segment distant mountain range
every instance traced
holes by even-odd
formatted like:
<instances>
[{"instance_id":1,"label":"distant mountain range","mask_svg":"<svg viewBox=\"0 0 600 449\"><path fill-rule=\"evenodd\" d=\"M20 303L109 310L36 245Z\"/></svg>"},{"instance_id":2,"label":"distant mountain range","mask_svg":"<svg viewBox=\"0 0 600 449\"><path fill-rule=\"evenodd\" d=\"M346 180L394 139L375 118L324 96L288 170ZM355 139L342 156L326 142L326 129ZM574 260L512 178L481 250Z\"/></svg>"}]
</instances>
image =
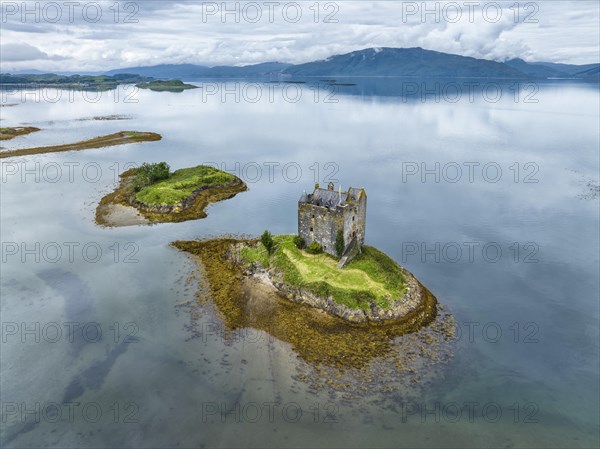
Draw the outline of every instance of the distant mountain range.
<instances>
[{"instance_id":1,"label":"distant mountain range","mask_svg":"<svg viewBox=\"0 0 600 449\"><path fill-rule=\"evenodd\" d=\"M189 64L167 64L145 67L134 67L112 70L103 74L107 75L132 74L149 77L188 80L207 78L277 78L290 79L296 77L384 77L388 76L401 77L493 78L504 79L522 79L575 78L593 81L600 81L600 64L575 65L541 62L527 62L521 59L514 59L504 62L498 62L427 50L418 48L371 48L340 55L336 55L323 60L296 65L274 62L243 66L221 66L211 67Z\"/></svg>"},{"instance_id":2,"label":"distant mountain range","mask_svg":"<svg viewBox=\"0 0 600 449\"><path fill-rule=\"evenodd\" d=\"M587 77L594 69L598 70L600 64L576 65L560 64L554 63L540 62L528 63L519 58L510 60L503 63L529 76L541 78L573 78L571 77L583 78Z\"/></svg>"},{"instance_id":3,"label":"distant mountain range","mask_svg":"<svg viewBox=\"0 0 600 449\"><path fill-rule=\"evenodd\" d=\"M202 78L241 77L258 77L269 76L270 74L277 75L283 72L290 64L275 62L269 62L258 64L239 67L231 66L220 66L212 67L189 64L166 64L147 67L135 67L113 70L103 73L110 76L119 74L130 73L159 78L175 78L188 80Z\"/></svg>"},{"instance_id":4,"label":"distant mountain range","mask_svg":"<svg viewBox=\"0 0 600 449\"><path fill-rule=\"evenodd\" d=\"M518 78L523 77L523 73L509 66L497 62L415 48L384 48L380 49L368 49L330 57L322 61L317 61L285 68L285 72L295 76L429 76L437 77Z\"/></svg>"}]
</instances>

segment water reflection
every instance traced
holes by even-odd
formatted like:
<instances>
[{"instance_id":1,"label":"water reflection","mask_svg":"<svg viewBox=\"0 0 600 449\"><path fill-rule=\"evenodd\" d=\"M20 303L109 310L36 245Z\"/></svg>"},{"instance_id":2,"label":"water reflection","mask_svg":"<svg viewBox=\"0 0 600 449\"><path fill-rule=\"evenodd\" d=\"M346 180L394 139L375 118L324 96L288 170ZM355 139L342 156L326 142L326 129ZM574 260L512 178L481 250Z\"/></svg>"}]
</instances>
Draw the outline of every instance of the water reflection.
<instances>
[{"instance_id":1,"label":"water reflection","mask_svg":"<svg viewBox=\"0 0 600 449\"><path fill-rule=\"evenodd\" d=\"M139 425L114 424L110 415L100 423L42 424L10 441L14 447L39 446L41 441L76 447L121 446L151 439L158 446L264 445L265 434L278 446L331 445L397 446L401 442L421 444L424 431L431 446L574 446L598 446L598 292L599 238L597 197L579 199L598 183L599 112L598 87L581 83L539 83L538 103L515 102L512 90L493 104L477 94L472 103L465 97L455 103L415 93L404 102L402 90L380 79L339 88L338 103L315 101L314 91L306 90L297 102L286 101L280 86L253 103L233 94L223 96L225 85L214 96L201 89L175 94L140 91L132 104L121 89L118 101L107 92L96 103L66 96L56 102L8 99L18 105L2 109L2 126L41 125L42 131L2 144L11 149L79 141L129 128L159 132L165 138L160 142L3 161L0 215L3 242L96 242L106 251L98 263L40 260L5 253L2 268L2 322L65 321L65 293L80 295L82 303L69 308L88 321L98 320L104 325L134 321L140 326L140 342L119 353L119 343L88 344L73 348L65 340L51 345L11 338L2 344L1 384L3 401L28 404L46 400L61 402L68 387L82 373L116 353L97 389L87 388L79 400L136 402L142 406ZM381 249L414 273L453 314L459 327L478 322L472 341L466 333L456 342L453 356L434 377L420 376L374 358L370 368L385 372L386 383L373 374L364 392L349 404L332 395L339 408L340 424L329 429L311 422L202 423L197 414L204 402L291 400L305 406L329 401L328 370L317 372L282 337L247 346L236 340L191 338L188 315L176 313L175 305L193 301L195 291L183 283L195 269L182 254L168 246L170 242L226 234L291 233L296 229L296 202L303 190L336 178L343 185L366 186L369 196L367 243ZM93 224L95 209L100 199L114 188L126 164L164 161L175 169L210 162L223 164L249 184L248 193L212 206L206 219L173 224L106 230ZM499 423L463 420L443 427L436 421L401 421L401 398L415 398L431 408L437 402L496 402L507 408L526 399L539 405L537 425L515 424L509 411ZM474 259L436 257L436 245L478 243L478 249L493 241L503 249L502 257L493 263L478 252ZM125 264L109 247L138 244L137 263ZM511 249L533 242L538 245L537 263L527 263ZM486 323L495 323L503 333L494 344L480 332ZM382 384L392 389L383 408L370 389ZM522 338L528 322L538 324L537 343L526 343ZM52 163L63 168L60 177L30 174ZM408 352L422 344L404 335L395 350ZM116 114L131 116L130 121L77 119ZM482 168L491 162L503 170L499 180ZM1 431L11 434L23 426L10 419ZM215 321L208 310L199 309L201 323ZM461 178L452 183L454 163L463 169ZM85 166L101 168L98 177L84 171ZM75 277L89 289L89 294L73 285ZM417 244L419 253L406 252L407 244ZM355 369L347 369L348 377L361 379ZM467 163L476 163L472 182ZM250 164L264 167L259 177Z\"/></svg>"}]
</instances>

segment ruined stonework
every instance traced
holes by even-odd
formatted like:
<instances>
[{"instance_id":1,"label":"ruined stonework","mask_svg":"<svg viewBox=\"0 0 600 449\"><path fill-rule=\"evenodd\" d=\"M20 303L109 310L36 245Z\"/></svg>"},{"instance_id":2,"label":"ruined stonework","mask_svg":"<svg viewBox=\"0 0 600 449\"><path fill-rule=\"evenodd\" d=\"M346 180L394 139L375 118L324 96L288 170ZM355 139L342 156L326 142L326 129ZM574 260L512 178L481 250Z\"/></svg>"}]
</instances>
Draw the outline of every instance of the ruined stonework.
<instances>
[{"instance_id":1,"label":"ruined stonework","mask_svg":"<svg viewBox=\"0 0 600 449\"><path fill-rule=\"evenodd\" d=\"M350 188L345 192L335 190L333 183L329 183L328 189L321 189L317 183L312 194L303 194L298 203L298 234L305 239L307 245L313 242L317 242L322 245L325 252L336 256L335 243L338 231L343 231L345 251L354 240L358 250L363 246L365 237L366 211L367 196L364 188Z\"/></svg>"}]
</instances>

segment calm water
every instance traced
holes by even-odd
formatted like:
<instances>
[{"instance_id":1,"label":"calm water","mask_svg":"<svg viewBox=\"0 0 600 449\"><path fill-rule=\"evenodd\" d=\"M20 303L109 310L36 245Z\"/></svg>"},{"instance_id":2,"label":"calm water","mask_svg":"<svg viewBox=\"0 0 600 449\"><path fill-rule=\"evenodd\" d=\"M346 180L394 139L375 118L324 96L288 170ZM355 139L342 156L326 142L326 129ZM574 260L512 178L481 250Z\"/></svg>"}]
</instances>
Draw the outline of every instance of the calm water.
<instances>
[{"instance_id":1,"label":"calm water","mask_svg":"<svg viewBox=\"0 0 600 449\"><path fill-rule=\"evenodd\" d=\"M154 131L163 134L163 141L103 149L2 160L1 223L2 227L1 342L2 443L9 447L593 447L599 444L599 102L598 86L566 83L522 87L515 102L515 86L493 86L485 94L478 88L456 99L456 87L442 82L422 98L422 86L389 81L357 80L357 85L326 89L324 84L280 85L256 84L204 84L203 88L178 94L127 90L105 93L94 102L80 93L11 94L2 101L19 105L1 108L2 126L33 125L44 131L1 144L8 149L76 141L122 130ZM296 232L296 203L303 190L331 180L368 189L367 240L410 269L455 317L459 330L450 362L434 366L435 375L411 383L401 382L381 400L381 392L366 392L359 398L345 400L327 390L316 390L296 376L307 367L288 344L252 331L233 340L222 338L213 324L219 319L204 310L192 339L189 310L180 306L193 299L197 288L188 279L195 265L168 245L170 241L228 233ZM205 163L221 164L246 180L251 190L210 208L208 219L183 223L103 230L94 224L94 210L100 198L114 188L117 174L130 164L166 160L174 169ZM79 120L114 114L130 116L122 121Z\"/></svg>"}]
</instances>

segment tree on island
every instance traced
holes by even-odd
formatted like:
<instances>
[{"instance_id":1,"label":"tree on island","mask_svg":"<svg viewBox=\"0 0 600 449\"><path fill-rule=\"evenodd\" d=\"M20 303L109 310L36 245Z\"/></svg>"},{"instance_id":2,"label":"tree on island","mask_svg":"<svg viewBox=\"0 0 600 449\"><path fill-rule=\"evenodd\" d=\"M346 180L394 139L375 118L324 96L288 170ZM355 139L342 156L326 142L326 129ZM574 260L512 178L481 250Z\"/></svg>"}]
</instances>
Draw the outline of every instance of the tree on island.
<instances>
[{"instance_id":1,"label":"tree on island","mask_svg":"<svg viewBox=\"0 0 600 449\"><path fill-rule=\"evenodd\" d=\"M345 249L345 245L344 238L342 230L339 230L336 235L335 248L336 255L341 258L343 254Z\"/></svg>"},{"instance_id":2,"label":"tree on island","mask_svg":"<svg viewBox=\"0 0 600 449\"><path fill-rule=\"evenodd\" d=\"M265 248L266 248L269 255L270 255L275 245L272 235L268 230L265 230L261 236L261 242Z\"/></svg>"},{"instance_id":3,"label":"tree on island","mask_svg":"<svg viewBox=\"0 0 600 449\"><path fill-rule=\"evenodd\" d=\"M170 166L165 162L158 162L160 163L147 164L149 163L143 163L140 167L138 171L148 178L151 183L166 179L170 176Z\"/></svg>"},{"instance_id":4,"label":"tree on island","mask_svg":"<svg viewBox=\"0 0 600 449\"><path fill-rule=\"evenodd\" d=\"M144 162L140 167L136 169L135 176L132 180L131 185L135 193L141 190L141 189L154 183L163 180L168 179L170 175L170 166L165 162L149 164Z\"/></svg>"}]
</instances>

